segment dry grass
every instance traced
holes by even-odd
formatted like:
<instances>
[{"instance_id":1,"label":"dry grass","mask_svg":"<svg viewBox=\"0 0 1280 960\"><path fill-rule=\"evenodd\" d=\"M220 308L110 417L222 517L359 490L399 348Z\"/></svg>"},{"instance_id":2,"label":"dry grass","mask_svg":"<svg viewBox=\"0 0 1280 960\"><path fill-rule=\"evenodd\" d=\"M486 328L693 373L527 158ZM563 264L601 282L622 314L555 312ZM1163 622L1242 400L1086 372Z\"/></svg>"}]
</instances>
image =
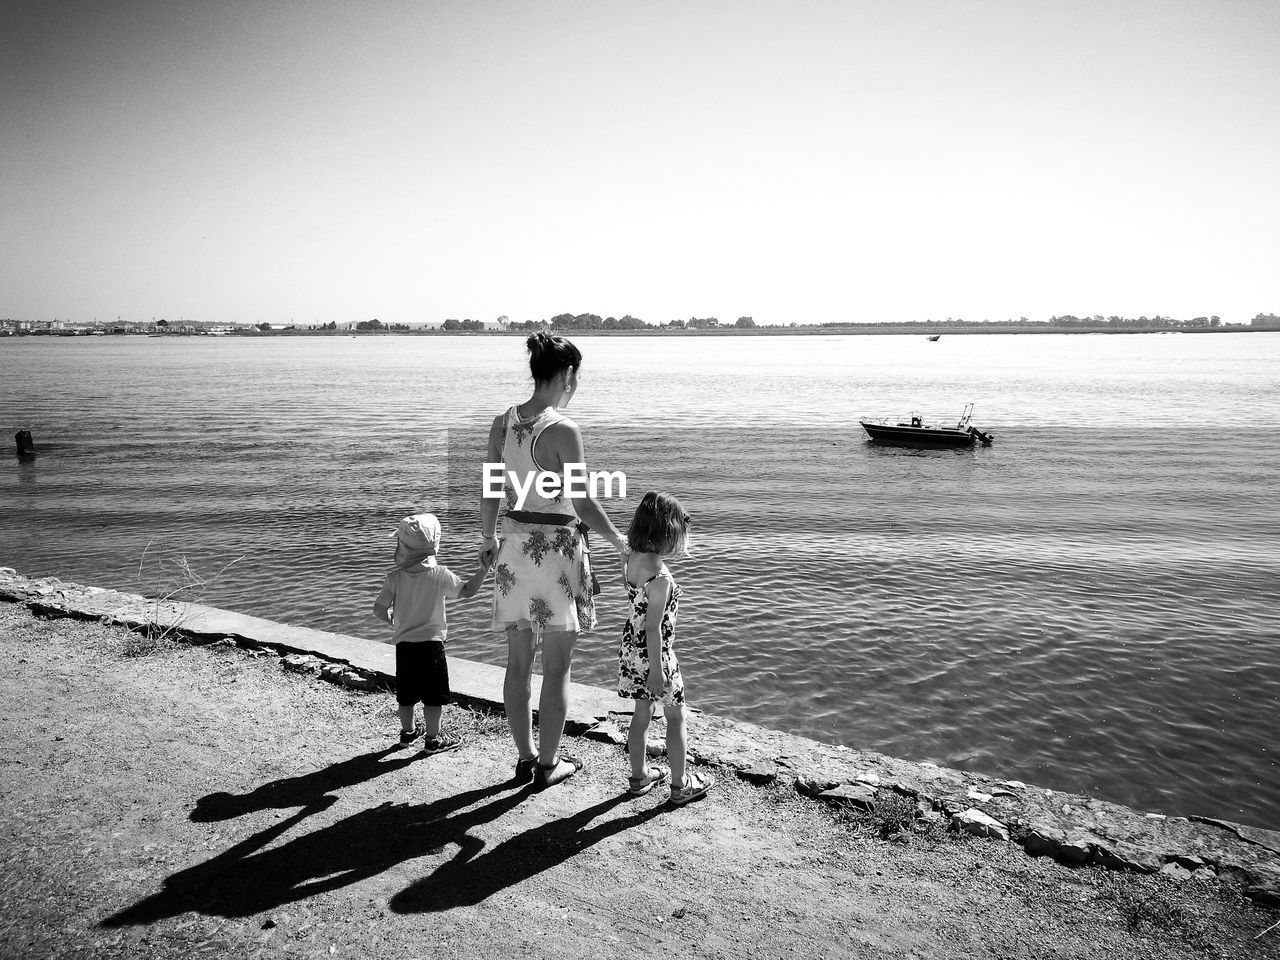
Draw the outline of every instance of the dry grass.
<instances>
[{"instance_id":1,"label":"dry grass","mask_svg":"<svg viewBox=\"0 0 1280 960\"><path fill-rule=\"evenodd\" d=\"M161 642L172 639L188 617L190 605L202 602L208 588L220 578L224 572L244 557L238 557L224 564L210 577L201 576L193 569L185 555L179 553L164 555L153 561L149 590L147 566L153 540L144 549L138 564L138 581L142 589L142 594L152 600L152 615L149 623L134 632L134 638L125 644L124 652L127 657L150 656L156 652ZM167 604L180 605L180 613L172 619L161 614Z\"/></svg>"}]
</instances>

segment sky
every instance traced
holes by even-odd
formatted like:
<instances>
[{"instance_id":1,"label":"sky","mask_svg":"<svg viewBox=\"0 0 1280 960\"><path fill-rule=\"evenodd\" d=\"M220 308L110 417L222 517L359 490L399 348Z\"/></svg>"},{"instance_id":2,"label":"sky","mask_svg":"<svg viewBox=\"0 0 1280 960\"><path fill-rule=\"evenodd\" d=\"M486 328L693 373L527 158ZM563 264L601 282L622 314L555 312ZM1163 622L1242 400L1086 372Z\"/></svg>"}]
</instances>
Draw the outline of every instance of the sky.
<instances>
[{"instance_id":1,"label":"sky","mask_svg":"<svg viewBox=\"0 0 1280 960\"><path fill-rule=\"evenodd\" d=\"M1280 310L1280 10L1275 0L876 0L538 0L261 0L9 0L0 7L0 318L139 321L436 323L446 318L542 320L567 311L649 320L752 316L758 324L1045 318L1055 315L1214 316L1232 324Z\"/></svg>"}]
</instances>

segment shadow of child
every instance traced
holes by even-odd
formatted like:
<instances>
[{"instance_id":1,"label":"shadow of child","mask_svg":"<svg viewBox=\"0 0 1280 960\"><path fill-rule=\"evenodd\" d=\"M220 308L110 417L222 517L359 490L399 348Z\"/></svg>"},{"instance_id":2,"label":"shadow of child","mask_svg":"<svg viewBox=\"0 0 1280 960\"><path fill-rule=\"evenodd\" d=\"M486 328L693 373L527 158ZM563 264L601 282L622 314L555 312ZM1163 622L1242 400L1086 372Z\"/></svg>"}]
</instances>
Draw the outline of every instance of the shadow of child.
<instances>
[{"instance_id":1,"label":"shadow of child","mask_svg":"<svg viewBox=\"0 0 1280 960\"><path fill-rule=\"evenodd\" d=\"M519 883L578 854L599 841L639 825L663 812L665 805L654 806L630 815L604 821L587 829L588 824L620 804L634 799L624 793L607 799L568 818L554 820L510 838L482 855L483 842L470 837L453 859L393 897L390 902L391 910L400 913L437 911L478 904L496 892Z\"/></svg>"},{"instance_id":2,"label":"shadow of child","mask_svg":"<svg viewBox=\"0 0 1280 960\"><path fill-rule=\"evenodd\" d=\"M199 799L189 818L193 822L214 822L235 818L254 811L300 807L323 809L333 802L332 791L362 783L402 768L421 756L420 751L407 751L403 757L387 760L388 756L402 749L398 744L387 748L355 756L303 775L287 777L265 783L247 793L238 795L223 791L214 792Z\"/></svg>"}]
</instances>

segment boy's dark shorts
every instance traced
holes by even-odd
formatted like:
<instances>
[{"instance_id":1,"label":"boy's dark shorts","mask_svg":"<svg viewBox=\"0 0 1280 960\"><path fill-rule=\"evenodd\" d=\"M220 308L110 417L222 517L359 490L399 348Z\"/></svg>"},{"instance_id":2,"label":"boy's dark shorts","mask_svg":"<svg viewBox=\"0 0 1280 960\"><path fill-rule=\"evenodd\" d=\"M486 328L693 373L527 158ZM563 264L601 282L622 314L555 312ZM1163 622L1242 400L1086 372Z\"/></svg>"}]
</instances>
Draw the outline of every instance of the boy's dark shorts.
<instances>
[{"instance_id":1,"label":"boy's dark shorts","mask_svg":"<svg viewBox=\"0 0 1280 960\"><path fill-rule=\"evenodd\" d=\"M428 706L442 706L450 703L451 697L444 643L433 641L420 642L402 642L395 644L396 658L396 688L398 705L407 706L420 702Z\"/></svg>"}]
</instances>

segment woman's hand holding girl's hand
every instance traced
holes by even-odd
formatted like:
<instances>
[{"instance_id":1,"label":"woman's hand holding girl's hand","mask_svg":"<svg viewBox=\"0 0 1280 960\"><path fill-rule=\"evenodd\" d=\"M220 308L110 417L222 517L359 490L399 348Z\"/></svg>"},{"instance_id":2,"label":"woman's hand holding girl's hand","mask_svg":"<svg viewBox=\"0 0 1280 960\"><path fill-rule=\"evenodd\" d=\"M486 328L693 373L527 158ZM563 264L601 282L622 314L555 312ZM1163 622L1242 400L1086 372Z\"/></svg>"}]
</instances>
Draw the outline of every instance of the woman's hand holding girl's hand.
<instances>
[{"instance_id":1,"label":"woman's hand holding girl's hand","mask_svg":"<svg viewBox=\"0 0 1280 960\"><path fill-rule=\"evenodd\" d=\"M663 694L664 686L664 678L660 668L656 669L651 666L646 683L646 688L651 697L655 701L660 700Z\"/></svg>"}]
</instances>

